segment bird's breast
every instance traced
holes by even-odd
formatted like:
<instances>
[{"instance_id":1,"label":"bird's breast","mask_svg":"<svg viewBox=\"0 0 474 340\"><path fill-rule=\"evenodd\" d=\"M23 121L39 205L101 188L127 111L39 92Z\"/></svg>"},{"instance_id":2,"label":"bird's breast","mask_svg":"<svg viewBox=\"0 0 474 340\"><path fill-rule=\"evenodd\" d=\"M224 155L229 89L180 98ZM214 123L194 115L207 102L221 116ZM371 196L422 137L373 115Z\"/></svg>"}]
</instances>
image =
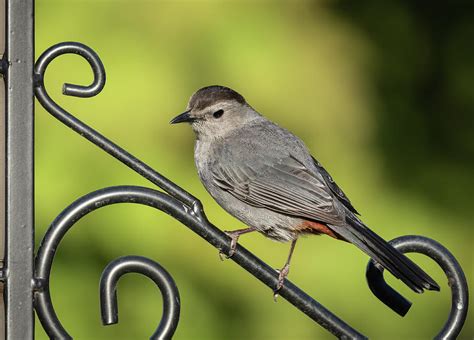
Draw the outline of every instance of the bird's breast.
<instances>
[{"instance_id":1,"label":"bird's breast","mask_svg":"<svg viewBox=\"0 0 474 340\"><path fill-rule=\"evenodd\" d=\"M208 168L207 164L209 161L210 149L210 145L209 147L208 143L204 143L200 140L196 140L195 146L194 149L194 157L195 165L197 169L200 179L203 180L203 176L206 172L207 167Z\"/></svg>"}]
</instances>

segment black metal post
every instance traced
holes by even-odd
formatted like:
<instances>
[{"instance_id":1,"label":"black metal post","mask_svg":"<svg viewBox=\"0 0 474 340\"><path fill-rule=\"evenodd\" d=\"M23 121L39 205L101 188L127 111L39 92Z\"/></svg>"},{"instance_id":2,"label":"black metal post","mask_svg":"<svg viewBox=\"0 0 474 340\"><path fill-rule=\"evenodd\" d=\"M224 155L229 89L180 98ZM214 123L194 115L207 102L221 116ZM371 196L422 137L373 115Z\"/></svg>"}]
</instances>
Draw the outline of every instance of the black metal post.
<instances>
[{"instance_id":1,"label":"black metal post","mask_svg":"<svg viewBox=\"0 0 474 340\"><path fill-rule=\"evenodd\" d=\"M33 82L34 44L34 0L7 0L6 5L6 46L3 67L6 85L6 205L5 266L4 270L5 288L4 298L6 315L5 339L32 339L34 335L33 300L32 288L34 241L33 160L34 156L33 141L34 128L33 115L34 105Z\"/></svg>"}]
</instances>

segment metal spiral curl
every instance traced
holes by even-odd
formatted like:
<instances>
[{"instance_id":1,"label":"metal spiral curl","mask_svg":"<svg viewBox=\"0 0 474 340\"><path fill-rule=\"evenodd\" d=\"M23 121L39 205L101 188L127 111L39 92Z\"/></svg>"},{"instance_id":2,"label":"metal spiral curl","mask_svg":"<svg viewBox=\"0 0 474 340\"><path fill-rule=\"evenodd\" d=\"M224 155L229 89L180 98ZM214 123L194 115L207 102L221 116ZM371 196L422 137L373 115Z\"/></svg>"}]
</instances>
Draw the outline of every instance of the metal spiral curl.
<instances>
[{"instance_id":1,"label":"metal spiral curl","mask_svg":"<svg viewBox=\"0 0 474 340\"><path fill-rule=\"evenodd\" d=\"M38 284L35 293L35 307L39 318L49 337L56 339L71 339L71 337L61 324L55 312L51 298L49 284L53 260L62 239L73 225L86 215L98 209L112 204L123 203L132 203L146 205L165 212L182 221L186 221L189 217L182 203L161 192L147 188L126 186L120 186L99 190L82 197L65 209L52 223L45 235L39 247L35 262L35 277ZM151 338L156 339L169 339L177 327L179 315L179 297L176 286L170 276L150 260L142 258L138 259L131 257L127 257L115 261L106 268L101 281L101 307L104 324L110 324L118 321L114 317L117 309L113 294L118 278L126 272L132 270L148 276L163 290L165 308L160 326Z\"/></svg>"},{"instance_id":2,"label":"metal spiral curl","mask_svg":"<svg viewBox=\"0 0 474 340\"><path fill-rule=\"evenodd\" d=\"M163 176L116 144L69 113L58 105L49 95L44 85L44 77L48 66L55 58L64 54L76 54L81 56L87 60L93 72L94 79L91 85L87 86L75 85L66 83L63 87L63 94L78 97L91 97L96 95L101 92L105 84L106 77L104 67L100 59L94 51L88 47L80 43L74 42L63 42L55 45L47 49L38 59L35 65L35 95L43 107L56 118L70 128L126 165L177 199L185 203L195 214L199 215L203 214L201 205L199 200Z\"/></svg>"},{"instance_id":3,"label":"metal spiral curl","mask_svg":"<svg viewBox=\"0 0 474 340\"><path fill-rule=\"evenodd\" d=\"M153 280L162 293L163 303L162 320L153 334L150 339L155 340L170 339L176 330L179 321L180 309L180 303L179 292L173 279L169 273L160 265L156 262L144 257L138 256L125 256L114 260L108 264L101 275L100 284L100 301L102 322L105 326L118 323L118 308L116 291L118 282L121 277L128 273L138 273L146 276Z\"/></svg>"},{"instance_id":4,"label":"metal spiral curl","mask_svg":"<svg viewBox=\"0 0 474 340\"><path fill-rule=\"evenodd\" d=\"M439 243L426 237L420 236L402 236L388 242L402 253L420 253L425 255L436 261L443 270L447 277L451 293L452 306L448 319L442 329L434 339L452 339L456 338L462 329L467 316L468 306L468 290L467 281L462 269L455 257L443 246ZM406 299L392 288L384 281L383 274L384 269L373 260L370 260L367 267L366 274L369 287L374 294L385 304L400 315L403 316L407 313L411 306L411 302Z\"/></svg>"},{"instance_id":5,"label":"metal spiral curl","mask_svg":"<svg viewBox=\"0 0 474 340\"><path fill-rule=\"evenodd\" d=\"M51 61L60 55L70 53L79 55L86 59L91 67L94 75L93 83L88 86L65 84L63 88L63 94L80 97L89 97L97 95L102 89L105 83L105 71L102 63L96 53L85 45L74 42L67 42L52 46L40 56L35 66L35 95L45 109L63 123L88 140L164 190L167 194L147 188L130 186L112 187L96 191L79 199L63 211L56 219L48 230L39 249L36 259L36 278L37 290L35 294L35 307L42 324L51 338L70 338L59 321L53 307L49 290L49 279L54 255L60 241L75 222L88 213L103 206L118 203L133 203L144 204L166 212L189 228L219 250L226 253L230 250L230 238L207 220L200 201L195 197L172 182L122 148L64 110L48 95L43 82L46 70ZM351 327L286 279L283 287L278 294L337 337L344 339L365 339L366 337ZM240 245L238 245L231 259L273 290L278 286L278 275L276 271ZM371 268L367 277L372 291L380 298L375 287L381 280ZM400 305L400 295L388 294L381 300L389 306ZM460 330L464 320L461 317L449 320L445 328ZM461 285L460 289L467 309L467 285ZM104 314L109 322L113 306ZM382 286L377 290L386 292L391 288ZM105 304L107 299L103 299L101 303ZM406 310L406 303L401 308ZM164 321L168 316L165 311Z\"/></svg>"},{"instance_id":6,"label":"metal spiral curl","mask_svg":"<svg viewBox=\"0 0 474 340\"><path fill-rule=\"evenodd\" d=\"M38 284L35 293L35 308L43 327L50 338L57 339L72 339L60 322L55 312L51 298L49 284L53 260L60 243L68 230L84 216L98 209L112 204L123 203L132 203L147 205L185 219L188 215L182 204L167 195L152 189L122 186L98 190L79 199L66 208L53 222L46 233L38 250L35 263L35 277ZM126 273L131 272L139 273L152 279L162 291L163 299L163 310L161 322L150 339L170 339L177 327L179 319L180 306L178 290L171 276L157 263L147 258L135 256L127 256L112 261L105 269L102 275L100 285L100 301L103 324L108 325L118 322L118 313L116 293L116 286L120 277Z\"/></svg>"}]
</instances>

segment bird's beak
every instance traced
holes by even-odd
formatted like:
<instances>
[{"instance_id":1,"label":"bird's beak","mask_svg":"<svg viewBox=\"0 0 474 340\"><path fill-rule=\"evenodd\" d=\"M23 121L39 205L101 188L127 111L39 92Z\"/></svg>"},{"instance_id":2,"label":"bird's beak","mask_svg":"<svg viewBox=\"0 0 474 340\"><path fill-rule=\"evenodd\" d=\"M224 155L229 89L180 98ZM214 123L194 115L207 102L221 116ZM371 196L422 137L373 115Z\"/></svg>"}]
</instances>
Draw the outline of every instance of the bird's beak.
<instances>
[{"instance_id":1,"label":"bird's beak","mask_svg":"<svg viewBox=\"0 0 474 340\"><path fill-rule=\"evenodd\" d=\"M170 124L175 124L185 122L190 122L194 121L194 119L190 114L190 110L189 110L177 116L170 121Z\"/></svg>"}]
</instances>

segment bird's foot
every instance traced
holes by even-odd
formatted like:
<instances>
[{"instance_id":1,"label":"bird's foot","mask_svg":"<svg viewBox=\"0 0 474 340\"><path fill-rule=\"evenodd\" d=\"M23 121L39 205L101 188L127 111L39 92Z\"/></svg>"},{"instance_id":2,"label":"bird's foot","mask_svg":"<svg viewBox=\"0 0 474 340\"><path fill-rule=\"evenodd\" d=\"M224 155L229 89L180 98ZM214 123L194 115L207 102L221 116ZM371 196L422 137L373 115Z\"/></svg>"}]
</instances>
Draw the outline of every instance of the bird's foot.
<instances>
[{"instance_id":1,"label":"bird's foot","mask_svg":"<svg viewBox=\"0 0 474 340\"><path fill-rule=\"evenodd\" d=\"M224 231L224 233L228 235L231 239L230 247L229 252L228 254L224 254L221 248L219 251L219 256L222 261L231 257L234 255L237 246L237 242L241 234L240 230L236 230L238 231Z\"/></svg>"},{"instance_id":2,"label":"bird's foot","mask_svg":"<svg viewBox=\"0 0 474 340\"><path fill-rule=\"evenodd\" d=\"M280 270L276 270L279 274L278 283L276 289L275 288L273 297L275 302L276 302L279 295L279 292L280 290L283 286L285 280L289 273L289 263L286 263L284 267Z\"/></svg>"}]
</instances>

